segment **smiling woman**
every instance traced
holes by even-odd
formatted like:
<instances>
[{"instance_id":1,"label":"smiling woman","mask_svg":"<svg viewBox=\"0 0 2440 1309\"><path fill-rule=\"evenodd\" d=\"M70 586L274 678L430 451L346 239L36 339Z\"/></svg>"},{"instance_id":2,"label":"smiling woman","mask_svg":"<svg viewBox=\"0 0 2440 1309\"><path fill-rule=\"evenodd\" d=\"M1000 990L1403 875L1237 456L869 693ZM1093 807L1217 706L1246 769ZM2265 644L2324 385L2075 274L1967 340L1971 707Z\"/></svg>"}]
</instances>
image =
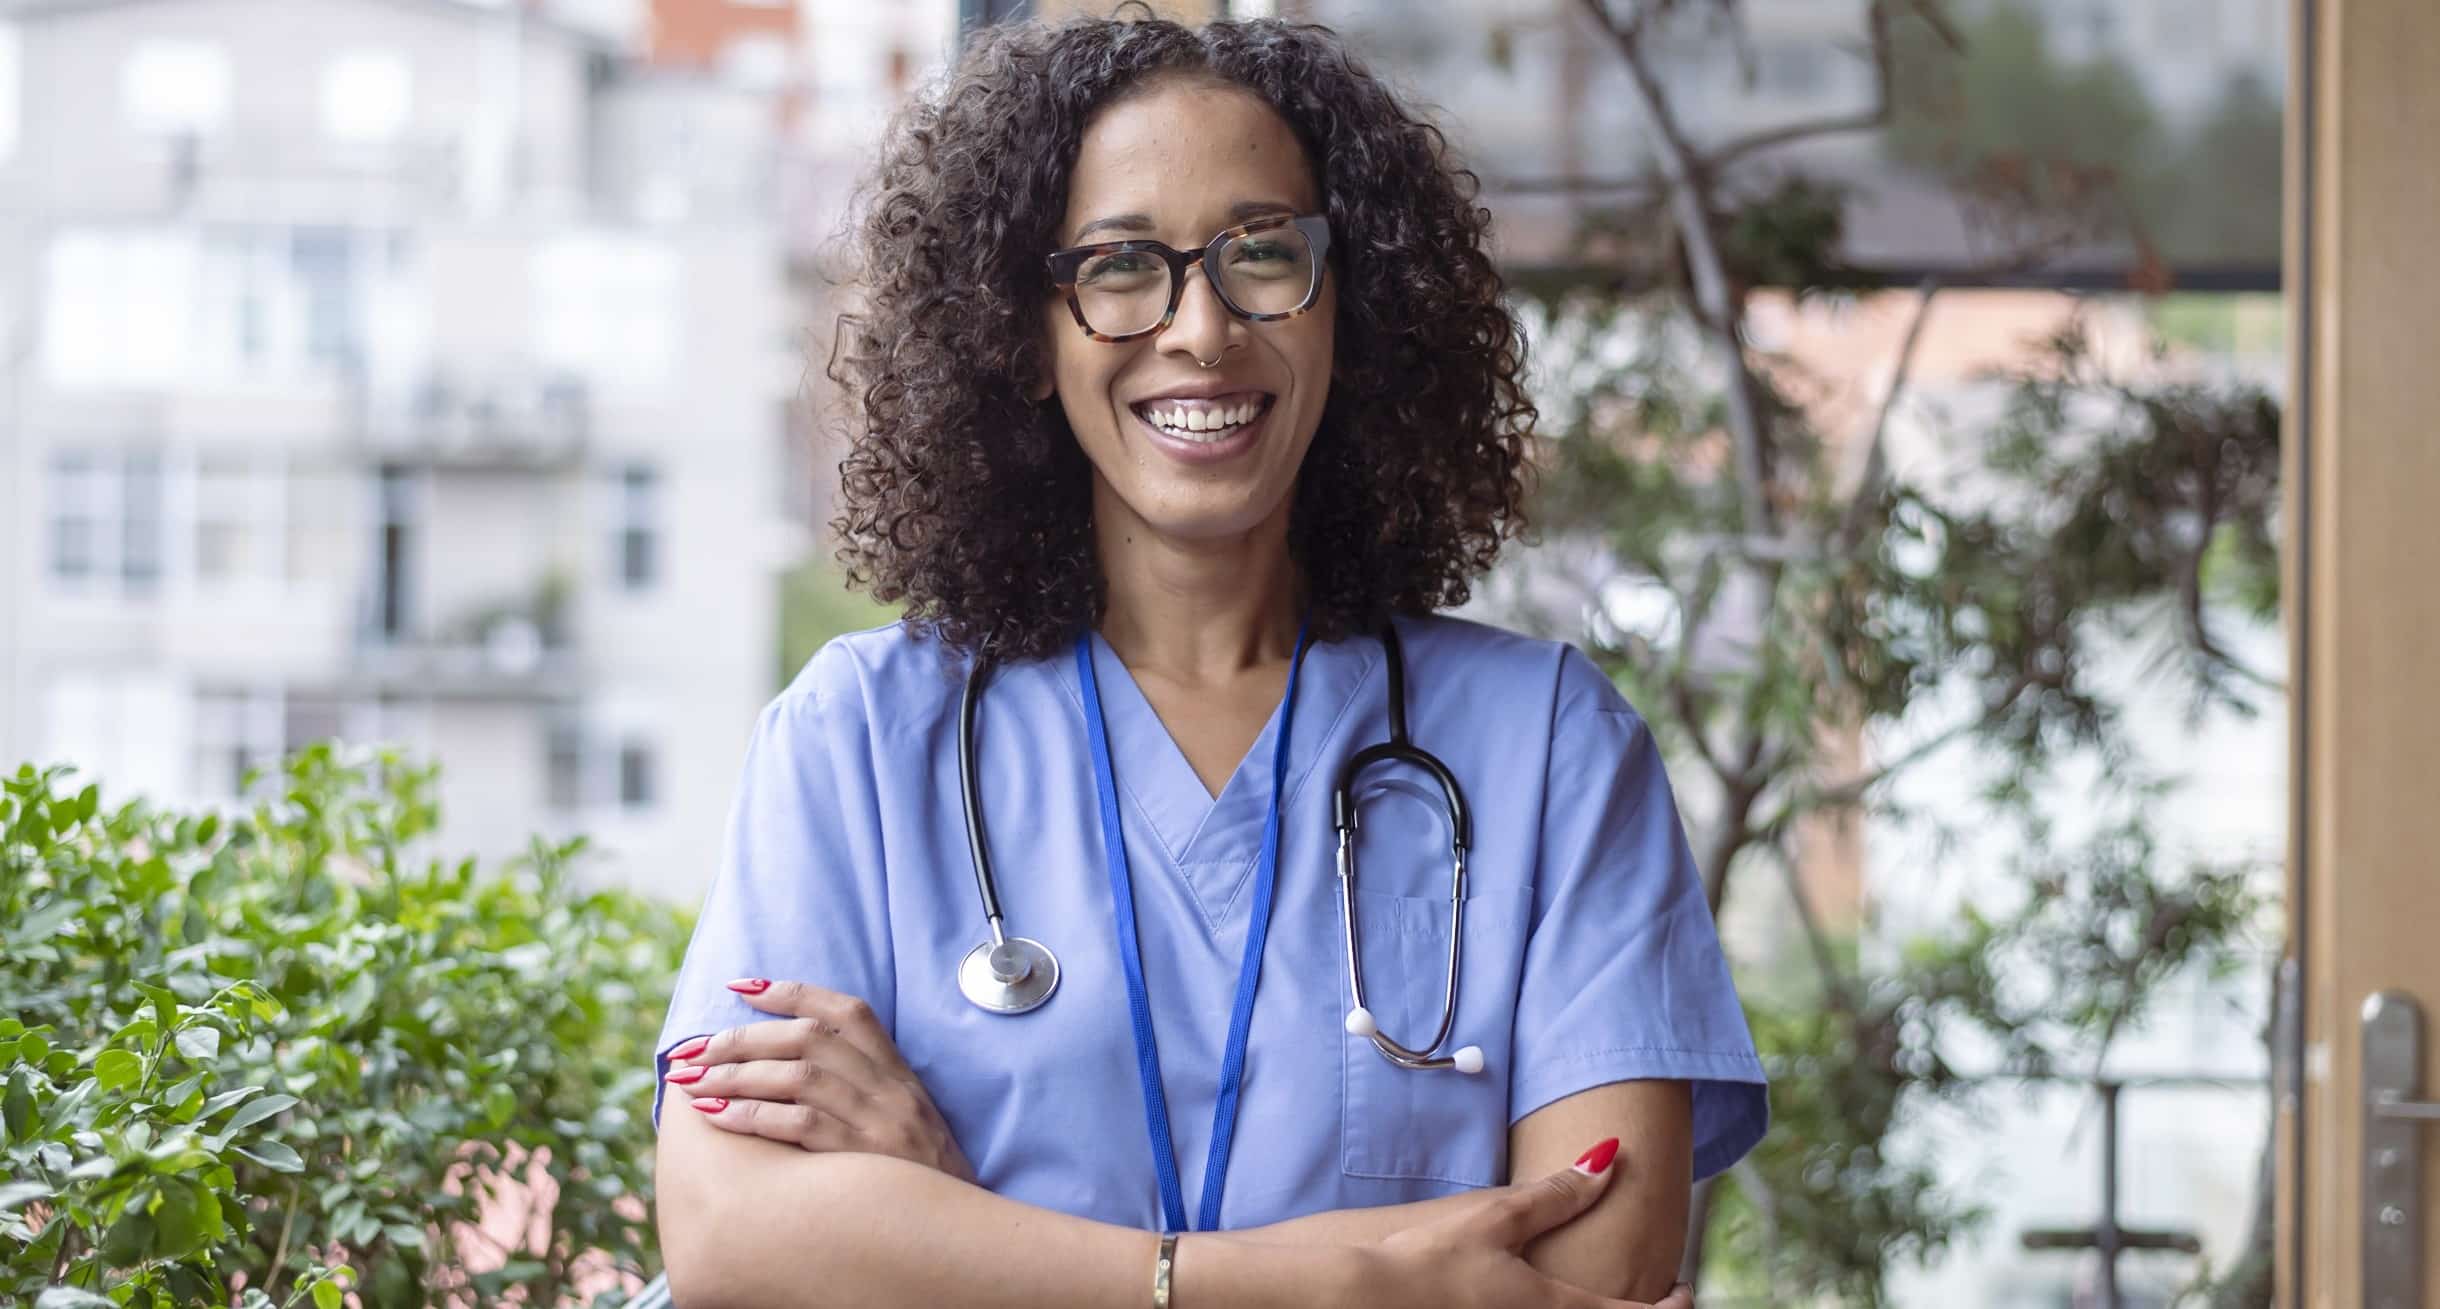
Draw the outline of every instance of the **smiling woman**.
<instances>
[{"instance_id":1,"label":"smiling woman","mask_svg":"<svg viewBox=\"0 0 2440 1309\"><path fill-rule=\"evenodd\" d=\"M829 1303L1056 1305L1626 1305L1671 1296L1692 1181L1729 1167L1765 1130L1764 1085L1650 731L1581 652L1443 616L1519 525L1533 412L1471 174L1322 27L1083 20L981 32L953 76L892 123L861 230L867 313L844 324L833 373L855 401L837 525L852 575L909 617L825 645L758 722L723 853L657 1045L666 1094L691 1110L660 1115L659 1214L672 1284L684 1309Z\"/></svg>"}]
</instances>

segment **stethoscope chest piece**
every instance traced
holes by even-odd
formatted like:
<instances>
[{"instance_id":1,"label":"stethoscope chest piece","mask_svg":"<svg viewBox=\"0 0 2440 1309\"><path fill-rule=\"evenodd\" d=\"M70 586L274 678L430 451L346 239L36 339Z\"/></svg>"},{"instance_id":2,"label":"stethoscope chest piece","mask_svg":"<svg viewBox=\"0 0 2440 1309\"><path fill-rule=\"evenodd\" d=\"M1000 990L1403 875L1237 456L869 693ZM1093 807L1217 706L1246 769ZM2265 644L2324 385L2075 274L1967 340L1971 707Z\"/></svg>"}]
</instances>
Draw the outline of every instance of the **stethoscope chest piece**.
<instances>
[{"instance_id":1,"label":"stethoscope chest piece","mask_svg":"<svg viewBox=\"0 0 2440 1309\"><path fill-rule=\"evenodd\" d=\"M1059 982L1059 966L1055 957L1043 944L1029 938L1009 937L1002 943L987 941L979 944L964 957L959 968L959 988L970 1001L988 1011L1013 1014L1030 1011L1048 1000Z\"/></svg>"}]
</instances>

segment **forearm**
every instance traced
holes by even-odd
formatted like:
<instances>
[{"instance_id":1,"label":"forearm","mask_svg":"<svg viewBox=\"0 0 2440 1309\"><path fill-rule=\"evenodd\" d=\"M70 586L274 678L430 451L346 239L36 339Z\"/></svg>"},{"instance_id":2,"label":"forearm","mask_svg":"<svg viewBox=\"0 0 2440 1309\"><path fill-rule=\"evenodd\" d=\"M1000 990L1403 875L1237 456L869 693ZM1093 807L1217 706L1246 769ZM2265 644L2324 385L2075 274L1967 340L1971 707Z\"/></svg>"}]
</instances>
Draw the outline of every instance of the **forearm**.
<instances>
[{"instance_id":1,"label":"forearm","mask_svg":"<svg viewBox=\"0 0 2440 1309\"><path fill-rule=\"evenodd\" d=\"M1257 1227L1231 1230L1230 1237L1263 1244L1305 1246L1341 1246L1369 1244L1448 1214L1469 1201L1470 1193L1463 1192L1423 1201L1320 1212Z\"/></svg>"},{"instance_id":2,"label":"forearm","mask_svg":"<svg viewBox=\"0 0 2440 1309\"><path fill-rule=\"evenodd\" d=\"M1523 1252L1529 1263L1547 1275L1600 1294L1658 1301L1674 1279L1676 1230L1648 1232L1622 1243L1605 1227L1572 1222L1540 1238ZM1232 1238L1267 1245L1308 1246L1347 1246L1374 1243L1408 1228L1429 1223L1470 1202L1469 1192L1424 1201L1315 1213L1277 1223L1228 1232Z\"/></svg>"},{"instance_id":3,"label":"forearm","mask_svg":"<svg viewBox=\"0 0 2440 1309\"><path fill-rule=\"evenodd\" d=\"M717 1198L693 1187L662 1194L663 1241L674 1300L687 1309L828 1307L990 1303L1008 1309L1140 1309L1149 1302L1156 1235L1022 1204L906 1161L874 1155L838 1153L756 1161L750 1176L732 1176ZM1341 1279L1341 1253L1261 1245L1216 1234L1196 1234L1181 1241L1174 1277L1178 1302L1214 1309L1255 1309L1316 1303L1315 1289ZM680 1214L690 1204L705 1204L711 1212Z\"/></svg>"}]
</instances>

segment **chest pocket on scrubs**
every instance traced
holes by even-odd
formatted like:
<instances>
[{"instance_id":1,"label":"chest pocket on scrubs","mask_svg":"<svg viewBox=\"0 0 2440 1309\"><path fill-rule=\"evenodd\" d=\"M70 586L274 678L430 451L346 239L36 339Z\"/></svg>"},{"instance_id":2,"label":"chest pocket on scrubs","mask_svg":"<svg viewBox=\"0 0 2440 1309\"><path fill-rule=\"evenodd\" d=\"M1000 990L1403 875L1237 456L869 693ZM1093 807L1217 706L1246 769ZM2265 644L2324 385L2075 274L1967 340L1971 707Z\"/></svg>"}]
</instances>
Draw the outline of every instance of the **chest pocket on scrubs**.
<instances>
[{"instance_id":1,"label":"chest pocket on scrubs","mask_svg":"<svg viewBox=\"0 0 2440 1309\"><path fill-rule=\"evenodd\" d=\"M1456 1019L1439 1055L1469 1044L1481 1045L1488 1065L1472 1076L1449 1069L1416 1070L1393 1065L1367 1040L1336 1032L1344 1053L1343 1170L1353 1176L1431 1180L1474 1186L1496 1185L1505 1173L1510 1036L1519 953L1531 912L1531 888L1485 885L1480 850L1470 854L1464 949L1460 959ZM1451 922L1448 830L1438 788L1429 781L1386 775L1359 785L1356 912L1367 1000L1385 1035L1413 1047L1430 1040L1443 1012ZM1342 1016L1355 1001L1341 961Z\"/></svg>"}]
</instances>

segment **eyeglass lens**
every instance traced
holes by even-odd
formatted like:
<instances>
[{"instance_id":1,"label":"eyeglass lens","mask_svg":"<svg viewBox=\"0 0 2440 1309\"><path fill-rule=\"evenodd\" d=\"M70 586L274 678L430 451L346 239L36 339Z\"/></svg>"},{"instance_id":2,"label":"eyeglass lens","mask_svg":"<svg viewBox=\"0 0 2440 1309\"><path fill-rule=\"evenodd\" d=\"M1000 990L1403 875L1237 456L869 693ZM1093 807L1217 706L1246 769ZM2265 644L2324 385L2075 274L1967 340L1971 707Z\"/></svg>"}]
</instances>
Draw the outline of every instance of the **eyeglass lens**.
<instances>
[{"instance_id":1,"label":"eyeglass lens","mask_svg":"<svg viewBox=\"0 0 2440 1309\"><path fill-rule=\"evenodd\" d=\"M1316 287L1315 265L1309 240L1295 227L1279 227L1231 238L1203 262L1207 276L1214 276L1225 298L1246 314L1288 313L1306 305ZM1171 270L1155 252L1121 251L1085 259L1077 269L1075 295L1087 323L1094 332L1115 336L1139 332L1157 325L1169 307L1173 290Z\"/></svg>"}]
</instances>

